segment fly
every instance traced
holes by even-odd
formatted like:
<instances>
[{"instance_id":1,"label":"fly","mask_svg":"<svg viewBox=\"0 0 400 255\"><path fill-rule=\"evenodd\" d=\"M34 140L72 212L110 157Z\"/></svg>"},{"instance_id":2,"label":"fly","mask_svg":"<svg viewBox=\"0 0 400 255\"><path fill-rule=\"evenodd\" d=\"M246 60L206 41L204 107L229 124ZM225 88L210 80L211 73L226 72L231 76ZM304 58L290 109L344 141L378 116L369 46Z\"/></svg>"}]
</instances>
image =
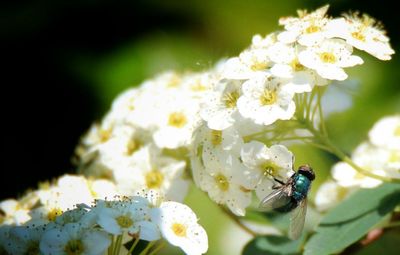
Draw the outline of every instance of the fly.
<instances>
[{"instance_id":1,"label":"fly","mask_svg":"<svg viewBox=\"0 0 400 255\"><path fill-rule=\"evenodd\" d=\"M302 165L288 180L286 183L274 178L277 183L278 184L273 187L274 191L264 198L261 202L259 208L263 211L268 211L273 210L284 213L291 212L289 231L288 235L290 239L294 240L299 238L303 230L307 208L307 196L310 189L312 181L315 179L315 175L312 169L309 165Z\"/></svg>"}]
</instances>

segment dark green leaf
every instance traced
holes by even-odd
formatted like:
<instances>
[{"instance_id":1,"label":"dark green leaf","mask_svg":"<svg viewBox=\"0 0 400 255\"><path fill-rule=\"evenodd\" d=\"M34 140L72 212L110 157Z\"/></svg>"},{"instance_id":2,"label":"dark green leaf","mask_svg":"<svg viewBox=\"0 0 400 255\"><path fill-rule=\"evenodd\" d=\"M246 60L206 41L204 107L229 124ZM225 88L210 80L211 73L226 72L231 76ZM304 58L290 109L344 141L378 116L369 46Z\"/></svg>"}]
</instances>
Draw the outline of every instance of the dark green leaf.
<instances>
[{"instance_id":1,"label":"dark green leaf","mask_svg":"<svg viewBox=\"0 0 400 255\"><path fill-rule=\"evenodd\" d=\"M284 255L293 254L301 254L300 252L301 246L304 240L304 235L297 240L291 240L286 237L280 236L263 236L257 237L247 244L244 249L242 255L264 255L266 254L271 255L275 255L286 254Z\"/></svg>"},{"instance_id":2,"label":"dark green leaf","mask_svg":"<svg viewBox=\"0 0 400 255\"><path fill-rule=\"evenodd\" d=\"M382 220L382 218L393 210L400 202L400 185L388 183L373 189L364 189L360 190L351 196L338 206L329 212L322 220L316 231L317 233L313 235L305 247L305 255L311 255L317 254L319 255L336 253L341 251L348 246L361 238L373 227Z\"/></svg>"}]
</instances>

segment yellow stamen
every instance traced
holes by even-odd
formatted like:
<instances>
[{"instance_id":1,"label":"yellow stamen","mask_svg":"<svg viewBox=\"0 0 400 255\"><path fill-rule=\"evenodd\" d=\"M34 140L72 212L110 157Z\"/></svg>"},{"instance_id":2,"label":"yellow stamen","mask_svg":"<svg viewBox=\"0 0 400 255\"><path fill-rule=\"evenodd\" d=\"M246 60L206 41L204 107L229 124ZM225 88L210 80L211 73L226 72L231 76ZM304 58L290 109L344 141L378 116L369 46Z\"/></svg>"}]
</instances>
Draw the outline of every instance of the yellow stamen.
<instances>
[{"instance_id":1,"label":"yellow stamen","mask_svg":"<svg viewBox=\"0 0 400 255\"><path fill-rule=\"evenodd\" d=\"M322 62L327 63L331 63L331 64L336 62L336 56L332 53L328 52L324 52L320 54L320 58Z\"/></svg>"},{"instance_id":2,"label":"yellow stamen","mask_svg":"<svg viewBox=\"0 0 400 255\"><path fill-rule=\"evenodd\" d=\"M310 25L310 26L305 29L305 33L309 34L314 33L321 31L321 28L320 27L313 24Z\"/></svg>"},{"instance_id":3,"label":"yellow stamen","mask_svg":"<svg viewBox=\"0 0 400 255\"><path fill-rule=\"evenodd\" d=\"M116 218L116 220L119 226L123 228L128 228L132 226L133 225L133 221L129 216L125 215L121 215Z\"/></svg>"},{"instance_id":4,"label":"yellow stamen","mask_svg":"<svg viewBox=\"0 0 400 255\"><path fill-rule=\"evenodd\" d=\"M157 170L153 170L149 172L148 172L145 177L146 185L148 189L160 188L163 182L164 178L163 174L159 171Z\"/></svg>"},{"instance_id":5,"label":"yellow stamen","mask_svg":"<svg viewBox=\"0 0 400 255\"><path fill-rule=\"evenodd\" d=\"M168 125L173 126L178 128L182 128L187 123L187 119L185 115L182 113L178 112L174 112L169 115Z\"/></svg>"},{"instance_id":6,"label":"yellow stamen","mask_svg":"<svg viewBox=\"0 0 400 255\"><path fill-rule=\"evenodd\" d=\"M179 223L176 223L172 224L171 228L175 235L179 237L186 237L186 233L187 227L184 225Z\"/></svg>"},{"instance_id":7,"label":"yellow stamen","mask_svg":"<svg viewBox=\"0 0 400 255\"><path fill-rule=\"evenodd\" d=\"M62 214L64 212L59 208L53 208L53 209L49 211L47 215L47 219L50 221L55 221L56 217Z\"/></svg>"},{"instance_id":8,"label":"yellow stamen","mask_svg":"<svg viewBox=\"0 0 400 255\"><path fill-rule=\"evenodd\" d=\"M222 100L227 108L235 108L236 106L237 101L240 96L239 92L237 91L231 91L233 92L226 93L223 95Z\"/></svg>"},{"instance_id":9,"label":"yellow stamen","mask_svg":"<svg viewBox=\"0 0 400 255\"><path fill-rule=\"evenodd\" d=\"M143 144L142 143L142 142L137 139L133 139L128 142L127 147L126 153L129 157L131 155L140 148L141 148Z\"/></svg>"},{"instance_id":10,"label":"yellow stamen","mask_svg":"<svg viewBox=\"0 0 400 255\"><path fill-rule=\"evenodd\" d=\"M229 188L229 184L228 180L224 175L220 174L219 174L214 177L215 181L216 182L219 189L223 191L227 191Z\"/></svg>"},{"instance_id":11,"label":"yellow stamen","mask_svg":"<svg viewBox=\"0 0 400 255\"><path fill-rule=\"evenodd\" d=\"M261 71L267 69L268 65L266 62L264 62L254 61L250 67L251 70L256 71Z\"/></svg>"},{"instance_id":12,"label":"yellow stamen","mask_svg":"<svg viewBox=\"0 0 400 255\"><path fill-rule=\"evenodd\" d=\"M69 240L64 249L64 252L68 255L77 255L84 254L84 246L81 240Z\"/></svg>"},{"instance_id":13,"label":"yellow stamen","mask_svg":"<svg viewBox=\"0 0 400 255\"><path fill-rule=\"evenodd\" d=\"M222 131L220 130L212 130L211 133L211 143L215 146L220 145L222 142Z\"/></svg>"},{"instance_id":14,"label":"yellow stamen","mask_svg":"<svg viewBox=\"0 0 400 255\"><path fill-rule=\"evenodd\" d=\"M305 67L301 64L297 58L295 58L290 64L290 65L293 69L293 70L297 72L305 70Z\"/></svg>"},{"instance_id":15,"label":"yellow stamen","mask_svg":"<svg viewBox=\"0 0 400 255\"><path fill-rule=\"evenodd\" d=\"M360 41L365 42L365 38L366 39L363 33L359 32L360 31L356 31L352 33L351 32L352 37Z\"/></svg>"},{"instance_id":16,"label":"yellow stamen","mask_svg":"<svg viewBox=\"0 0 400 255\"><path fill-rule=\"evenodd\" d=\"M274 104L277 100L277 96L276 91L271 90L267 89L265 89L263 93L260 97L260 101L262 105L270 105Z\"/></svg>"}]
</instances>

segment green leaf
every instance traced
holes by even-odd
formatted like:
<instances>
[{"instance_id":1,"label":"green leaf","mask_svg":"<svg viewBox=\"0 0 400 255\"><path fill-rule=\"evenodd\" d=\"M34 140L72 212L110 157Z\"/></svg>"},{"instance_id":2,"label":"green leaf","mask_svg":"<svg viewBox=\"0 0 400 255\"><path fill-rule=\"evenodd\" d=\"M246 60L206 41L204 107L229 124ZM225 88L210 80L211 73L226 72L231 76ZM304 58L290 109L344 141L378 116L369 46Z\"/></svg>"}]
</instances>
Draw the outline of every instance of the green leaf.
<instances>
[{"instance_id":1,"label":"green leaf","mask_svg":"<svg viewBox=\"0 0 400 255\"><path fill-rule=\"evenodd\" d=\"M338 206L329 212L322 220L316 231L317 233L312 236L305 247L305 255L312 255L317 254L319 255L337 253L341 251L348 246L362 238L368 231L382 220L384 216L390 213L400 202L400 185L388 183L373 189L362 189L355 193Z\"/></svg>"},{"instance_id":2,"label":"green leaf","mask_svg":"<svg viewBox=\"0 0 400 255\"><path fill-rule=\"evenodd\" d=\"M267 255L292 254L300 254L301 246L304 240L305 235L297 240L291 240L286 237L282 236L274 236L260 236L255 238L246 245L243 251L242 255L262 255L269 254Z\"/></svg>"}]
</instances>

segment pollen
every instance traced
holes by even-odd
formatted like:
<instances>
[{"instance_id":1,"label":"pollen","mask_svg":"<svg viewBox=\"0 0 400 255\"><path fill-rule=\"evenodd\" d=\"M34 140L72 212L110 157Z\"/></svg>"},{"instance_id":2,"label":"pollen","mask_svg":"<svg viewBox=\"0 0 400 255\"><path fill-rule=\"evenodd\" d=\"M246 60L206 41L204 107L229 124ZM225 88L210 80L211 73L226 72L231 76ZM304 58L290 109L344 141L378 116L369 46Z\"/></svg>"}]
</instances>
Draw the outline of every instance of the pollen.
<instances>
[{"instance_id":1,"label":"pollen","mask_svg":"<svg viewBox=\"0 0 400 255\"><path fill-rule=\"evenodd\" d=\"M391 152L388 162L389 161L391 163L393 163L400 162L400 151L395 151Z\"/></svg>"},{"instance_id":2,"label":"pollen","mask_svg":"<svg viewBox=\"0 0 400 255\"><path fill-rule=\"evenodd\" d=\"M351 33L352 37L360 41L365 42L366 39L363 33L358 31L354 31L356 32Z\"/></svg>"},{"instance_id":3,"label":"pollen","mask_svg":"<svg viewBox=\"0 0 400 255\"><path fill-rule=\"evenodd\" d=\"M132 139L128 142L127 146L126 151L127 156L129 156L133 154L135 152L140 148L141 148L143 144L142 143L142 142L137 139Z\"/></svg>"},{"instance_id":4,"label":"pollen","mask_svg":"<svg viewBox=\"0 0 400 255\"><path fill-rule=\"evenodd\" d=\"M256 71L260 71L265 70L268 66L268 64L266 62L254 61L250 67L251 70Z\"/></svg>"},{"instance_id":5,"label":"pollen","mask_svg":"<svg viewBox=\"0 0 400 255\"><path fill-rule=\"evenodd\" d=\"M81 240L70 240L65 246L64 250L65 254L70 255L77 255L84 254L84 246Z\"/></svg>"},{"instance_id":6,"label":"pollen","mask_svg":"<svg viewBox=\"0 0 400 255\"><path fill-rule=\"evenodd\" d=\"M236 106L237 101L240 96L238 91L231 91L233 92L226 93L223 95L222 100L227 108L235 108Z\"/></svg>"},{"instance_id":7,"label":"pollen","mask_svg":"<svg viewBox=\"0 0 400 255\"><path fill-rule=\"evenodd\" d=\"M265 163L260 166L260 170L261 170L263 175L265 176L274 177L278 175L278 166L273 163L274 162L266 161Z\"/></svg>"},{"instance_id":8,"label":"pollen","mask_svg":"<svg viewBox=\"0 0 400 255\"><path fill-rule=\"evenodd\" d=\"M159 171L157 170L153 170L148 173L147 173L145 177L146 185L148 189L160 188L163 182L164 178L163 174Z\"/></svg>"},{"instance_id":9,"label":"pollen","mask_svg":"<svg viewBox=\"0 0 400 255\"><path fill-rule=\"evenodd\" d=\"M169 125L174 127L181 128L186 125L187 121L187 119L185 115L183 113L179 112L174 112L169 115L168 124Z\"/></svg>"},{"instance_id":10,"label":"pollen","mask_svg":"<svg viewBox=\"0 0 400 255\"><path fill-rule=\"evenodd\" d=\"M228 180L224 175L220 174L219 174L214 177L215 181L216 182L219 189L223 191L227 191L229 188L229 184Z\"/></svg>"},{"instance_id":11,"label":"pollen","mask_svg":"<svg viewBox=\"0 0 400 255\"><path fill-rule=\"evenodd\" d=\"M98 132L98 135L101 143L105 143L106 142L110 139L112 130L110 129L112 128L108 129L104 129L100 128Z\"/></svg>"},{"instance_id":12,"label":"pollen","mask_svg":"<svg viewBox=\"0 0 400 255\"><path fill-rule=\"evenodd\" d=\"M277 100L277 96L276 91L271 90L267 89L266 88L260 97L260 99L261 105L265 106L266 105L270 105L274 104Z\"/></svg>"},{"instance_id":13,"label":"pollen","mask_svg":"<svg viewBox=\"0 0 400 255\"><path fill-rule=\"evenodd\" d=\"M293 70L297 72L305 70L305 67L301 64L297 58L295 58L290 64L290 65L293 69Z\"/></svg>"},{"instance_id":14,"label":"pollen","mask_svg":"<svg viewBox=\"0 0 400 255\"><path fill-rule=\"evenodd\" d=\"M168 82L167 87L171 88L175 88L180 86L179 85L181 82L181 80L179 76L175 74L170 78L170 80Z\"/></svg>"},{"instance_id":15,"label":"pollen","mask_svg":"<svg viewBox=\"0 0 400 255\"><path fill-rule=\"evenodd\" d=\"M394 136L400 137L400 126L397 126L394 131Z\"/></svg>"},{"instance_id":16,"label":"pollen","mask_svg":"<svg viewBox=\"0 0 400 255\"><path fill-rule=\"evenodd\" d=\"M211 133L211 143L215 146L220 145L222 142L222 131L220 130L212 130Z\"/></svg>"},{"instance_id":17,"label":"pollen","mask_svg":"<svg viewBox=\"0 0 400 255\"><path fill-rule=\"evenodd\" d=\"M116 218L116 220L118 225L123 228L128 228L132 226L133 225L133 221L129 216L125 215L121 215Z\"/></svg>"},{"instance_id":18,"label":"pollen","mask_svg":"<svg viewBox=\"0 0 400 255\"><path fill-rule=\"evenodd\" d=\"M186 237L187 233L186 235L187 228L186 226L180 223L174 223L173 225L172 223L171 229L174 233L176 236L181 237Z\"/></svg>"},{"instance_id":19,"label":"pollen","mask_svg":"<svg viewBox=\"0 0 400 255\"><path fill-rule=\"evenodd\" d=\"M321 31L321 28L320 27L313 24L312 24L305 29L305 33L309 34L314 33Z\"/></svg>"},{"instance_id":20,"label":"pollen","mask_svg":"<svg viewBox=\"0 0 400 255\"><path fill-rule=\"evenodd\" d=\"M40 254L40 252L39 243L36 241L31 241L28 245L27 249L25 253L27 255L35 255Z\"/></svg>"},{"instance_id":21,"label":"pollen","mask_svg":"<svg viewBox=\"0 0 400 255\"><path fill-rule=\"evenodd\" d=\"M336 56L332 53L328 52L324 52L320 54L320 58L322 62L327 63L328 63L332 64L336 62Z\"/></svg>"},{"instance_id":22,"label":"pollen","mask_svg":"<svg viewBox=\"0 0 400 255\"><path fill-rule=\"evenodd\" d=\"M53 208L53 209L49 211L47 215L47 219L50 221L55 221L56 217L62 214L64 212L59 208Z\"/></svg>"},{"instance_id":23,"label":"pollen","mask_svg":"<svg viewBox=\"0 0 400 255\"><path fill-rule=\"evenodd\" d=\"M207 88L207 87L203 85L203 83L199 80L198 80L191 86L191 90L197 92L205 91Z\"/></svg>"}]
</instances>

